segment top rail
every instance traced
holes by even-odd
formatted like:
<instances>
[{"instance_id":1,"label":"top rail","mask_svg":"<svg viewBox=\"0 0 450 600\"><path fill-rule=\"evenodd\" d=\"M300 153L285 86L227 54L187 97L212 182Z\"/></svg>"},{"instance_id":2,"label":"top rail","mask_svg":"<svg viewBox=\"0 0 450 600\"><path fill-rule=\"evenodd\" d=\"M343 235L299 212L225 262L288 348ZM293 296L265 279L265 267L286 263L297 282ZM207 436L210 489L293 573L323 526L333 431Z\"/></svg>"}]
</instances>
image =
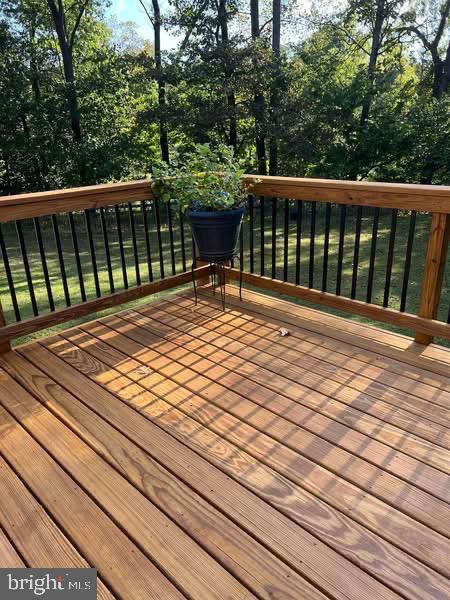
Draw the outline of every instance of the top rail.
<instances>
[{"instance_id":1,"label":"top rail","mask_svg":"<svg viewBox=\"0 0 450 600\"><path fill-rule=\"evenodd\" d=\"M363 182L266 176L258 176L259 182L252 189L252 193L258 196L288 198L294 200L316 201L343 204L432 212L450 214L450 186L436 186L428 185ZM150 180L140 180L34 193L30 193L0 197L0 222L4 222L78 210L111 206L125 202L134 202L154 199ZM246 181L253 182L256 175L243 175Z\"/></svg>"},{"instance_id":2,"label":"top rail","mask_svg":"<svg viewBox=\"0 0 450 600\"><path fill-rule=\"evenodd\" d=\"M285 198L309 201L315 201L364 206L445 213L450 215L450 186L441 186L395 183L361 182L319 179L265 176L257 176L261 181L252 188L252 194L263 196ZM256 175L244 175L245 179L249 181L254 179Z\"/></svg>"}]
</instances>

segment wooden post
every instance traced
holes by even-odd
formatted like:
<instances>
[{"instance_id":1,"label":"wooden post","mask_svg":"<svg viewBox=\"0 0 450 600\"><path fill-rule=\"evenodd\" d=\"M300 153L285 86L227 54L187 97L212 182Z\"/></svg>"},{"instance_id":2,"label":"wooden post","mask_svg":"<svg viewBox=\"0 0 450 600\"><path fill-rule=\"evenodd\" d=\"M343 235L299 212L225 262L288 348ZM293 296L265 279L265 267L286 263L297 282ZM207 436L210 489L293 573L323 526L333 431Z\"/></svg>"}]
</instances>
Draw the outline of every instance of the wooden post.
<instances>
[{"instance_id":1,"label":"wooden post","mask_svg":"<svg viewBox=\"0 0 450 600\"><path fill-rule=\"evenodd\" d=\"M8 341L2 341L4 342L0 342L0 354L6 353L7 352L11 350L10 342ZM0 302L0 329L2 328L1 327L5 326L6 322L4 316L2 308L1 301Z\"/></svg>"},{"instance_id":2,"label":"wooden post","mask_svg":"<svg viewBox=\"0 0 450 600\"><path fill-rule=\"evenodd\" d=\"M436 318L439 306L444 271L449 240L450 228L450 215L441 213L433 213L430 232L427 249L419 312L419 316L432 319ZM433 337L422 333L417 332L415 338L415 342L423 344L429 344L433 342Z\"/></svg>"}]
</instances>

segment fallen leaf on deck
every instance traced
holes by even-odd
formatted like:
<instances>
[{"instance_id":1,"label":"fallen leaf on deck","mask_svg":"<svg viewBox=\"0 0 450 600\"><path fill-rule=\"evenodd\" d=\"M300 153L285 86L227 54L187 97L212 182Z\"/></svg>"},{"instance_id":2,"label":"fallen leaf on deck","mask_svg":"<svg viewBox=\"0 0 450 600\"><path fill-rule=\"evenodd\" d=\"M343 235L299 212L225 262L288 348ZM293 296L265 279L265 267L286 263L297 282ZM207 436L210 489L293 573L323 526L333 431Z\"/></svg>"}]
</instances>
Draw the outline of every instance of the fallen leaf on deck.
<instances>
[{"instance_id":1,"label":"fallen leaf on deck","mask_svg":"<svg viewBox=\"0 0 450 600\"><path fill-rule=\"evenodd\" d=\"M139 367L136 371L139 375L147 375L151 373L152 372L150 368L146 366L141 366L143 367Z\"/></svg>"}]
</instances>

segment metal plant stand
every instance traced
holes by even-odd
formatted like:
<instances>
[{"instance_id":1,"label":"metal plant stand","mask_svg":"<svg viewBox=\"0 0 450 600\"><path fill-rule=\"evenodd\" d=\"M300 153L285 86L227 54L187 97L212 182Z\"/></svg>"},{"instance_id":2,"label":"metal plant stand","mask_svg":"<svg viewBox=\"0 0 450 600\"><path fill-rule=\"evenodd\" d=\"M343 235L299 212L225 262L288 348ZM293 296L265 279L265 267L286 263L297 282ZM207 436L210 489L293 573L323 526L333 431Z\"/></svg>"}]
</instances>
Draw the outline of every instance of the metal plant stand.
<instances>
[{"instance_id":1,"label":"metal plant stand","mask_svg":"<svg viewBox=\"0 0 450 600\"><path fill-rule=\"evenodd\" d=\"M212 267L212 284L213 294L215 297L217 288L219 287L221 296L222 310L225 311L226 289L226 267L229 260L226 260L209 262L210 267ZM196 257L194 257L191 268L193 288L194 290L195 306L198 302L197 287L195 275ZM242 267L238 270L240 274L239 281L239 298L242 302ZM230 259L233 261L238 261L241 267L240 258L238 254L236 254Z\"/></svg>"}]
</instances>

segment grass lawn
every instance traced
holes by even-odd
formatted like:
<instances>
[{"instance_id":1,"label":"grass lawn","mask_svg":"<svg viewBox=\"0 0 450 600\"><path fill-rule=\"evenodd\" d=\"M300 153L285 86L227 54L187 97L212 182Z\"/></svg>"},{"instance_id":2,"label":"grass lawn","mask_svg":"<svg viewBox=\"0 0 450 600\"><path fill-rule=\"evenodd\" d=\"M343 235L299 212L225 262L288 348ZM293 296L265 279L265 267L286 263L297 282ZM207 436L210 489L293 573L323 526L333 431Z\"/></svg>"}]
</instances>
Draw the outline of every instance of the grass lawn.
<instances>
[{"instance_id":1,"label":"grass lawn","mask_svg":"<svg viewBox=\"0 0 450 600\"><path fill-rule=\"evenodd\" d=\"M430 215L418 213L415 233L406 307L406 312L417 313L430 221ZM30 296L14 223L9 223L2 226L22 319L32 316ZM33 221L27 220L22 223L29 262L39 311L43 313L50 309ZM399 309L410 218L408 213L400 213L398 219L389 307ZM383 299L391 215L389 210L381 210L377 241L372 302L382 304ZM65 306L64 292L50 217L42 217L40 222L54 300L56 308ZM81 301L80 288L72 240L67 215L59 215L58 220L71 303L75 304ZM364 209L360 245L357 298L362 300L366 299L369 260L372 235L373 209ZM95 288L84 214L76 213L75 220L87 299L95 298ZM341 295L350 296L353 261L353 253L356 212L349 207L346 222ZM113 212L106 210L106 219L114 281L116 292L124 288L123 276L117 230ZM100 285L102 294L110 293L107 265L99 214L92 214L93 233ZM335 292L339 233L339 210L333 206L330 229L327 291ZM318 205L316 221L314 272L314 287L320 289L322 285L325 205ZM131 232L127 210L122 210L121 221L129 287L136 285L136 273ZM310 231L310 205L306 205L303 222L300 269L300 284L308 285ZM150 280L146 251L144 225L140 208L134 210L140 274L143 282ZM284 203L280 201L277 216L275 266L277 279L283 279L284 251ZM270 276L272 268L272 223L271 202L266 200L264 247L265 274ZM153 208L150 203L148 213L153 275L155 279L160 277L158 246ZM288 230L288 281L295 282L296 223L291 217ZM165 276L173 274L166 211L162 209L162 244ZM22 343L68 326L116 311L124 307L115 307L110 309L18 339L15 343ZM260 211L255 206L254 217L254 258L255 272L260 273L261 256ZM0 294L7 322L13 322L15 318L5 275L2 268L0 283ZM183 271L182 262L180 225L178 216L173 214L175 271ZM450 301L449 284L450 269L447 264L439 318L446 321ZM244 269L249 271L249 227L247 214L244 224ZM192 247L189 226L184 224L187 269L191 267ZM411 335L409 331L382 324L377 325ZM360 322L371 322L361 317L344 315ZM143 298L127 306L148 302L150 298ZM290 213L296 209L297 203L290 202ZM320 308L334 314L345 314L335 310Z\"/></svg>"}]
</instances>

